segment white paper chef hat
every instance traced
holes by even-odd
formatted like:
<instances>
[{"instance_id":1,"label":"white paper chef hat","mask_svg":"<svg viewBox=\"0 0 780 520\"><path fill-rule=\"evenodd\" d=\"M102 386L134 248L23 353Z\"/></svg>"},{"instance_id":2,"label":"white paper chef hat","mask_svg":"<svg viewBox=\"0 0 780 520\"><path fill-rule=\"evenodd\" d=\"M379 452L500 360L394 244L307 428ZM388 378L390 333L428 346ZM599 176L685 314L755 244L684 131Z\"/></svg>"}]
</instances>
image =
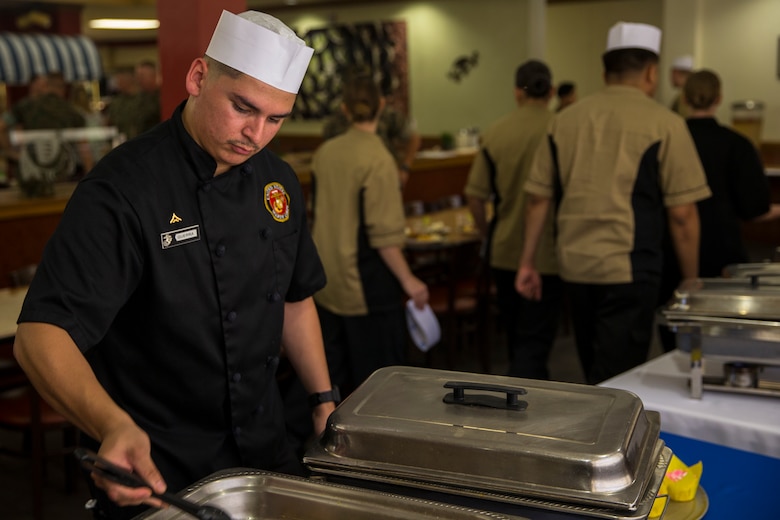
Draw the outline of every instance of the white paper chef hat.
<instances>
[{"instance_id":1,"label":"white paper chef hat","mask_svg":"<svg viewBox=\"0 0 780 520\"><path fill-rule=\"evenodd\" d=\"M223 10L205 55L213 59L283 91L297 93L314 52L296 34L279 20L267 14L255 11L247 11L238 15Z\"/></svg>"},{"instance_id":2,"label":"white paper chef hat","mask_svg":"<svg viewBox=\"0 0 780 520\"><path fill-rule=\"evenodd\" d=\"M413 300L409 299L406 304L406 314L408 330L413 341L419 350L426 352L436 344L441 339L441 332L440 325L432 309L427 303L423 309L417 308L414 304Z\"/></svg>"},{"instance_id":3,"label":"white paper chef hat","mask_svg":"<svg viewBox=\"0 0 780 520\"><path fill-rule=\"evenodd\" d=\"M610 51L618 49L633 48L644 49L659 54L660 50L661 36L661 30L654 26L641 23L636 23L618 22L609 31L606 51Z\"/></svg>"},{"instance_id":4,"label":"white paper chef hat","mask_svg":"<svg viewBox=\"0 0 780 520\"><path fill-rule=\"evenodd\" d=\"M676 70L691 71L693 70L693 57L690 55L682 55L674 59L672 63L672 68Z\"/></svg>"}]
</instances>

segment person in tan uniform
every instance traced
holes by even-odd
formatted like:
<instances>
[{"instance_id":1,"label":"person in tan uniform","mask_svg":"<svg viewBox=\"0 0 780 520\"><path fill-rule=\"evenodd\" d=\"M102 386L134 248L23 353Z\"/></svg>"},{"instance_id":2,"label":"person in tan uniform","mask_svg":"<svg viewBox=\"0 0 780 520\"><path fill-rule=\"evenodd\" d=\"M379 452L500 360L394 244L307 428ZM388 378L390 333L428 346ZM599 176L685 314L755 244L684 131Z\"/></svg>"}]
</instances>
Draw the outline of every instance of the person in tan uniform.
<instances>
[{"instance_id":1,"label":"person in tan uniform","mask_svg":"<svg viewBox=\"0 0 780 520\"><path fill-rule=\"evenodd\" d=\"M508 372L509 376L543 379L549 379L547 363L557 327L562 284L557 272L551 218L547 222L536 258L536 263L544 281L545 291L540 301L526 299L515 290L514 282L523 245L525 199L523 186L528 177L534 153L546 135L546 128L553 115L548 106L554 91L551 72L545 64L536 60L529 60L516 69L514 93L517 108L494 123L483 133L480 153L474 159L464 191L476 225L486 242L486 251L496 288L499 310L506 329L507 348L510 362ZM489 201L493 204L494 216L488 225L486 218L486 206Z\"/></svg>"},{"instance_id":2,"label":"person in tan uniform","mask_svg":"<svg viewBox=\"0 0 780 520\"><path fill-rule=\"evenodd\" d=\"M672 86L677 92L670 106L671 110L686 118L689 114L688 107L682 101L682 90L687 80L693 72L693 57L690 55L682 55L674 59L670 68L670 82Z\"/></svg>"},{"instance_id":3,"label":"person in tan uniform","mask_svg":"<svg viewBox=\"0 0 780 520\"><path fill-rule=\"evenodd\" d=\"M350 80L344 88L343 109L352 123L346 132L323 143L314 154L312 161L313 195L313 238L320 254L328 281L326 287L315 295L331 377L345 396L378 368L403 363L406 340L406 331L403 296L413 299L419 309L428 302L428 287L412 273L402 251L405 240L405 219L395 160L375 131L384 102L378 87L370 76L358 76Z\"/></svg>"},{"instance_id":4,"label":"person in tan uniform","mask_svg":"<svg viewBox=\"0 0 780 520\"><path fill-rule=\"evenodd\" d=\"M553 119L548 130L548 141L538 149L525 190L531 195L527 210L526 239L516 281L517 289L526 297L538 299L544 291L534 257L553 197L560 192L555 221L560 276L565 280L572 307L572 318L579 357L588 382L595 384L645 362L649 348L663 260L662 245L664 226L668 225L685 284L698 276L699 223L696 202L711 196L704 173L684 120L652 99L658 82L658 55L662 32L653 26L620 22L609 31L607 50L603 56L606 88L572 105Z\"/></svg>"}]
</instances>

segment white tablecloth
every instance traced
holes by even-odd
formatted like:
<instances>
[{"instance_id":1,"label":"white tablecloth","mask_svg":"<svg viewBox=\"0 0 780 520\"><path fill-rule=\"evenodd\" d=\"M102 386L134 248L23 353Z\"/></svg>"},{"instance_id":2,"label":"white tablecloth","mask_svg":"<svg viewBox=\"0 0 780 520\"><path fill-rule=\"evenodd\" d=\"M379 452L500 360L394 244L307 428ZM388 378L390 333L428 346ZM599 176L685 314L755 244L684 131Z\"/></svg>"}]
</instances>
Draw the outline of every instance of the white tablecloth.
<instances>
[{"instance_id":1,"label":"white tablecloth","mask_svg":"<svg viewBox=\"0 0 780 520\"><path fill-rule=\"evenodd\" d=\"M672 351L631 370L603 382L600 386L622 389L633 392L642 399L645 409L658 411L661 415L661 431L752 452L780 459L780 398L759 396L742 395L705 390L701 400L691 398L688 383L689 353Z\"/></svg>"}]
</instances>

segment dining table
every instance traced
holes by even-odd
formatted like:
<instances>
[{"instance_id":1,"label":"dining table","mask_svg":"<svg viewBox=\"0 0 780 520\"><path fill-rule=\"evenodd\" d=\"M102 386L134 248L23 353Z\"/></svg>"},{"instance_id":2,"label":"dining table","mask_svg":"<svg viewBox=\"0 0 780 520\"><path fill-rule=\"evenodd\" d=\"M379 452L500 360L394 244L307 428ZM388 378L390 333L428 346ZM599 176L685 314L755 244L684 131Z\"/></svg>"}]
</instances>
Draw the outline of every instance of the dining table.
<instances>
[{"instance_id":1,"label":"dining table","mask_svg":"<svg viewBox=\"0 0 780 520\"><path fill-rule=\"evenodd\" d=\"M461 206L415 215L408 216L406 220L406 240L405 244L407 250L441 250L460 246L466 244L473 244L481 241L481 237L475 227L469 208Z\"/></svg>"},{"instance_id":2,"label":"dining table","mask_svg":"<svg viewBox=\"0 0 780 520\"><path fill-rule=\"evenodd\" d=\"M477 348L484 372L489 372L491 364L489 342L485 340L487 315L488 277L484 261L483 240L476 228L469 209L463 205L407 217L405 251L411 268L416 275L427 283L430 295L429 302L433 310L442 322L442 342L446 350L446 366L453 369L459 354L457 345L466 341L463 327L476 329L474 336L480 338ZM430 352L426 352L427 359L430 364Z\"/></svg>"}]
</instances>

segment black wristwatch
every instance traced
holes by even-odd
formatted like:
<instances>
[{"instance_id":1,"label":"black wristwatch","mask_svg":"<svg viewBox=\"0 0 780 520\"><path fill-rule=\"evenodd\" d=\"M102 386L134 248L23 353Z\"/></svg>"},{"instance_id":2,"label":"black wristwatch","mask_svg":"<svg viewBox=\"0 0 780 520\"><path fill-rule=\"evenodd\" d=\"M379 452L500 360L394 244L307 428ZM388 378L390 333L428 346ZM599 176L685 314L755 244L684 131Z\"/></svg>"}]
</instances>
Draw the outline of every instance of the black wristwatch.
<instances>
[{"instance_id":1,"label":"black wristwatch","mask_svg":"<svg viewBox=\"0 0 780 520\"><path fill-rule=\"evenodd\" d=\"M341 398L339 390L337 386L334 386L331 390L312 394L309 397L309 405L314 408L323 403L329 402L333 402L337 405L341 400Z\"/></svg>"}]
</instances>

